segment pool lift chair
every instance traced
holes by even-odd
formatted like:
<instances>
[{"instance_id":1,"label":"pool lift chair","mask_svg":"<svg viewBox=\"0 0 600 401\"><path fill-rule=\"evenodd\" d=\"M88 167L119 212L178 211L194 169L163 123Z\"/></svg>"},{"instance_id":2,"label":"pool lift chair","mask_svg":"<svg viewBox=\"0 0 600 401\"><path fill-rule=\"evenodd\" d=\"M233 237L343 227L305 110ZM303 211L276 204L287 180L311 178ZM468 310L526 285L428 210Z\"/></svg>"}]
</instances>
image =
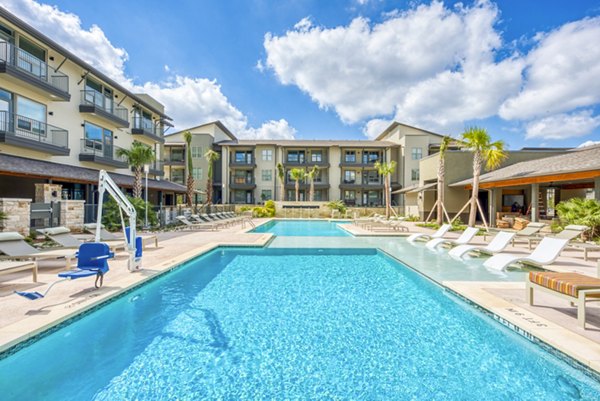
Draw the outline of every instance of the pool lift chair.
<instances>
[{"instance_id":1,"label":"pool lift chair","mask_svg":"<svg viewBox=\"0 0 600 401\"><path fill-rule=\"evenodd\" d=\"M95 288L100 288L103 283L103 277L109 270L108 259L113 258L114 254L106 243L101 242L101 224L96 226L95 241L81 244L77 253L78 263L76 269L65 271L58 274L59 280L51 284L44 293L35 292L16 291L17 294L31 300L44 298L55 285L62 282L86 277L95 276ZM98 189L99 195L97 221L101 221L104 196L106 190L114 198L118 205L126 244L126 249L129 253L128 268L131 271L141 270L142 247L142 237L136 237L135 229L136 225L136 212L133 206L106 172L102 169L99 174L99 184ZM129 221L129 227L125 226L123 211L127 214Z\"/></svg>"}]
</instances>

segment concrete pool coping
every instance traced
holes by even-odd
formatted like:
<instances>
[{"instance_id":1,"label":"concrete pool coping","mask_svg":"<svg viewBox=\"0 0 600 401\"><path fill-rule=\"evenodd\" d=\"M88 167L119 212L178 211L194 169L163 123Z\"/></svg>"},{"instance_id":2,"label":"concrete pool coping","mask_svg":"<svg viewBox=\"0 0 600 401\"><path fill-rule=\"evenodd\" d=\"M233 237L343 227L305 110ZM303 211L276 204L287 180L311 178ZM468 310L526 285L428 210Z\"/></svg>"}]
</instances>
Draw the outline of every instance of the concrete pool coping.
<instances>
[{"instance_id":1,"label":"concrete pool coping","mask_svg":"<svg viewBox=\"0 0 600 401\"><path fill-rule=\"evenodd\" d=\"M0 294L0 305L18 304L19 308L5 309L9 312L21 313L21 319L6 325L0 319L0 354L20 349L19 345L26 345L27 341L51 331L58 326L122 295L182 265L188 261L222 246L264 247L273 239L273 235L266 233L250 233L253 227L236 227L218 232L192 232L161 242L162 248L155 250L147 249L145 267L141 272L132 273L126 272L126 258L119 258L111 262L111 277L100 290L89 289L90 283L83 280L68 283L52 297L33 302L5 293L4 300ZM493 290L524 290L524 283L516 282L470 281L433 281L485 310L501 321L506 321L552 348L572 358L600 375L600 341L594 341L568 328L569 322L555 322L491 292ZM54 270L48 272L42 269L40 281L33 287L44 287L56 277ZM256 219L256 227L274 219ZM558 265L556 270L571 270L567 262L567 267ZM21 273L18 286L27 281ZM172 252L183 248L183 252Z\"/></svg>"}]
</instances>

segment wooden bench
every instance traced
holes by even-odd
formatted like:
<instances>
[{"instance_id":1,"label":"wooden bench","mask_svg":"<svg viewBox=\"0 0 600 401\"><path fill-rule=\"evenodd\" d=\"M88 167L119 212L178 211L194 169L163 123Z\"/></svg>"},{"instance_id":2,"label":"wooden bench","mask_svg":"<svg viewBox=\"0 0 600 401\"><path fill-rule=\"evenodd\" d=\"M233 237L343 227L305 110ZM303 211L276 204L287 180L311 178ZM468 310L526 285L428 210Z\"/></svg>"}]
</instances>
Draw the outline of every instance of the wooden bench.
<instances>
[{"instance_id":1,"label":"wooden bench","mask_svg":"<svg viewBox=\"0 0 600 401\"><path fill-rule=\"evenodd\" d=\"M529 274L526 284L526 296L528 304L532 306L534 301L533 292L534 289L541 290L555 295L569 301L572 306L577 306L577 317L579 325L585 329L585 303L591 301L600 301L600 279L576 273L536 272L532 271Z\"/></svg>"}]
</instances>

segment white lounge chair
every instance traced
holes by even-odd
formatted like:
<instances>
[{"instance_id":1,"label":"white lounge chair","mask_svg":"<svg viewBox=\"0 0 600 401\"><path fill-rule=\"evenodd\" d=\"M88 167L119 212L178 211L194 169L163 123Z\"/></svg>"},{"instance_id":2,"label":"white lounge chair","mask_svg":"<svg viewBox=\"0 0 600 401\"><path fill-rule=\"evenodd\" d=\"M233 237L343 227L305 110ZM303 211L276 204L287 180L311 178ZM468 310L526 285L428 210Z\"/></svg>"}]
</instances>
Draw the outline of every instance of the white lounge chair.
<instances>
[{"instance_id":1,"label":"white lounge chair","mask_svg":"<svg viewBox=\"0 0 600 401\"><path fill-rule=\"evenodd\" d=\"M496 235L487 245L461 245L454 248L447 253L452 257L460 259L469 252L477 252L487 254L495 254L504 250L511 242L515 234L514 232L499 231Z\"/></svg>"},{"instance_id":2,"label":"white lounge chair","mask_svg":"<svg viewBox=\"0 0 600 401\"><path fill-rule=\"evenodd\" d=\"M194 223L190 221L184 216L183 215L181 216L177 216L176 219L185 226L182 227L193 230L200 230L204 229L211 230L217 230L218 228L216 224L210 223Z\"/></svg>"},{"instance_id":3,"label":"white lounge chair","mask_svg":"<svg viewBox=\"0 0 600 401\"><path fill-rule=\"evenodd\" d=\"M428 249L432 250L436 250L437 247L443 244L452 246L463 245L468 244L475 236L479 231L479 229L474 227L468 227L456 240L444 238L435 238L428 241L426 245Z\"/></svg>"},{"instance_id":4,"label":"white lounge chair","mask_svg":"<svg viewBox=\"0 0 600 401\"><path fill-rule=\"evenodd\" d=\"M430 240L436 238L441 238L450 230L451 226L450 224L444 224L433 234L430 235L425 233L417 233L413 234L406 239L410 242L413 242L419 239L420 240Z\"/></svg>"},{"instance_id":5,"label":"white lounge chair","mask_svg":"<svg viewBox=\"0 0 600 401\"><path fill-rule=\"evenodd\" d=\"M510 253L501 253L493 256L484 262L484 266L489 269L499 271L505 270L508 265L519 263L530 264L539 267L553 263L558 257L563 249L568 245L569 241L568 239L545 237L530 255L526 256Z\"/></svg>"}]
</instances>

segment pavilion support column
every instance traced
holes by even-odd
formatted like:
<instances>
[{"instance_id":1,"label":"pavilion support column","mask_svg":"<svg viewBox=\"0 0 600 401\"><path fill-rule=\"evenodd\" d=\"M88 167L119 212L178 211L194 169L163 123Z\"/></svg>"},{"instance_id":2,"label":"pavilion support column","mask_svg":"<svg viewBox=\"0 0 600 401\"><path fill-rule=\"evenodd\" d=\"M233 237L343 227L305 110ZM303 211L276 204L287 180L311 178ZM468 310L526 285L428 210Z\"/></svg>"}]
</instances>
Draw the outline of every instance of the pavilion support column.
<instances>
[{"instance_id":1,"label":"pavilion support column","mask_svg":"<svg viewBox=\"0 0 600 401\"><path fill-rule=\"evenodd\" d=\"M600 201L600 177L595 177L594 182L594 195L596 200L599 201Z\"/></svg>"},{"instance_id":2,"label":"pavilion support column","mask_svg":"<svg viewBox=\"0 0 600 401\"><path fill-rule=\"evenodd\" d=\"M497 202L497 197L498 189L493 187L490 191L489 189L488 207L489 213L490 227L492 227L496 226L496 222Z\"/></svg>"},{"instance_id":3,"label":"pavilion support column","mask_svg":"<svg viewBox=\"0 0 600 401\"><path fill-rule=\"evenodd\" d=\"M531 221L534 222L538 222L539 210L538 211L539 205L539 184L535 183L531 185Z\"/></svg>"}]
</instances>

